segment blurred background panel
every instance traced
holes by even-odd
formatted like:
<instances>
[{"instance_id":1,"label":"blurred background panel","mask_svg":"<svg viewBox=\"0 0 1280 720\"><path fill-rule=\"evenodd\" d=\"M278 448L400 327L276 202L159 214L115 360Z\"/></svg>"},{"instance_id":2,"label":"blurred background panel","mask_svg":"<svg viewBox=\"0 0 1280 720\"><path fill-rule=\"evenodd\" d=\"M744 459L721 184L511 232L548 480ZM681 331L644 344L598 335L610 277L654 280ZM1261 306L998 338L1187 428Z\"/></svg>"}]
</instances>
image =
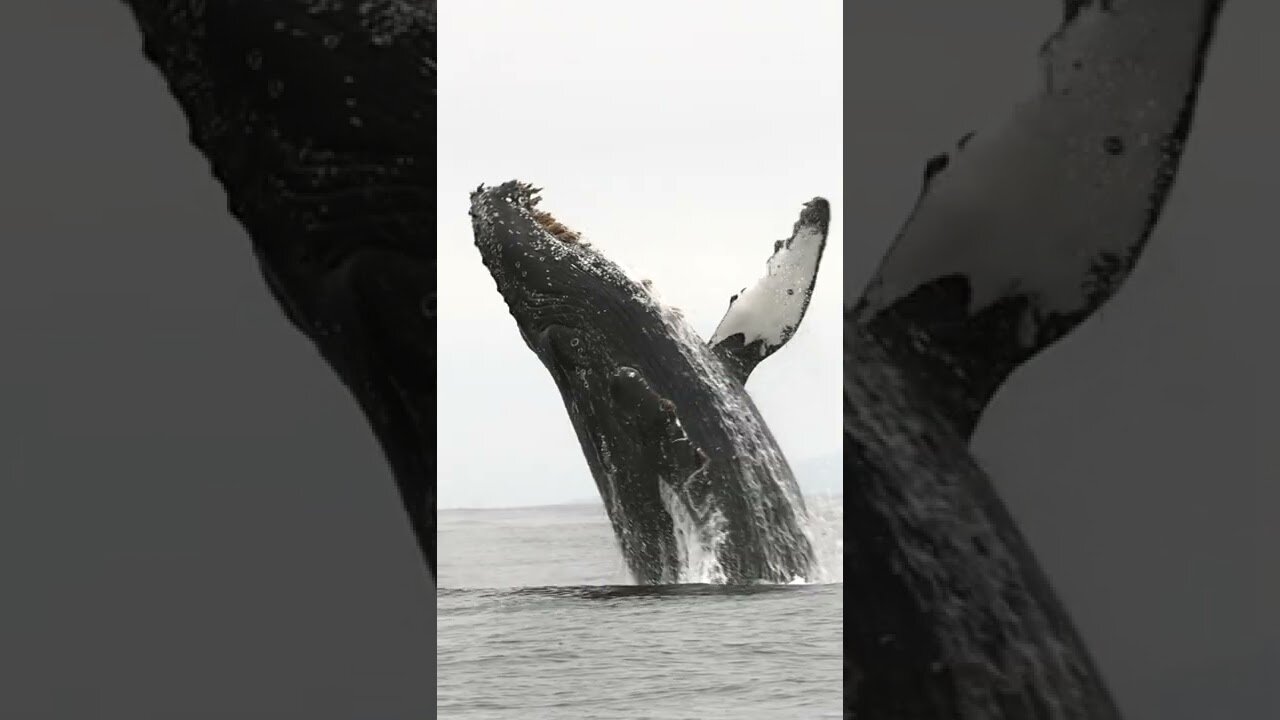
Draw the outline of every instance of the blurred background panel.
<instances>
[{"instance_id":1,"label":"blurred background panel","mask_svg":"<svg viewBox=\"0 0 1280 720\"><path fill-rule=\"evenodd\" d=\"M422 718L434 710L434 593L385 461L354 401L304 337L289 325L262 281L246 234L227 212L225 195L187 135L187 123L158 73L142 55L140 36L123 2L52 1L6 5L3 11L4 192L0 194L0 585L0 717L32 719Z\"/></svg>"},{"instance_id":2,"label":"blurred background panel","mask_svg":"<svg viewBox=\"0 0 1280 720\"><path fill-rule=\"evenodd\" d=\"M1262 0L1234 0L1222 11L1193 130L1170 201L1133 276L1109 304L1065 340L1018 371L990 408L976 437L975 450L990 472L1080 627L1127 717L1133 720L1280 717L1280 702L1270 687L1280 671L1280 573L1273 553L1280 544L1280 453L1274 440L1280 393L1280 334L1273 319L1279 252L1273 239L1280 97L1270 90L1280 51L1271 40L1280 9ZM1059 2L913 0L893 3L859 3L850 9L846 37L846 298L856 299L917 198L925 161L971 130L984 128L1039 79L1035 53L1062 18Z\"/></svg>"}]
</instances>

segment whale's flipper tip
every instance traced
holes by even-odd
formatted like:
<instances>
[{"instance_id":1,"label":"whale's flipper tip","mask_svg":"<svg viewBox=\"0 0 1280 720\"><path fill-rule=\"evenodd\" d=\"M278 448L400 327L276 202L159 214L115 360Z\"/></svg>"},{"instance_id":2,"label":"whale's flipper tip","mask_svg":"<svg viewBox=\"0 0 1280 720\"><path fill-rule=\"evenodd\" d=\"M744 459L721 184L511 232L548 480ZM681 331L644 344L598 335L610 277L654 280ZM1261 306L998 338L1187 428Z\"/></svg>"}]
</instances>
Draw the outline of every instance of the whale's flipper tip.
<instances>
[{"instance_id":1,"label":"whale's flipper tip","mask_svg":"<svg viewBox=\"0 0 1280 720\"><path fill-rule=\"evenodd\" d=\"M994 394L1016 368L1070 332L1113 296L1135 267L1169 194L1190 129L1206 56L1223 0L1113 3L1081 0L1064 4L1065 21L1040 50L1044 79L1035 94L1015 107L1000 126L964 136L953 151L927 161L922 192L908 220L856 306L854 318L887 346L897 361L922 376L921 383L948 410L961 434L969 435Z\"/></svg>"},{"instance_id":2,"label":"whale's flipper tip","mask_svg":"<svg viewBox=\"0 0 1280 720\"><path fill-rule=\"evenodd\" d=\"M766 273L752 286L732 296L729 308L709 341L714 352L735 371L740 381L744 383L756 365L784 345L795 333L807 309L816 284L816 277L829 232L831 205L824 197L815 197L804 205L789 237L775 242L772 255L766 263Z\"/></svg>"}]
</instances>

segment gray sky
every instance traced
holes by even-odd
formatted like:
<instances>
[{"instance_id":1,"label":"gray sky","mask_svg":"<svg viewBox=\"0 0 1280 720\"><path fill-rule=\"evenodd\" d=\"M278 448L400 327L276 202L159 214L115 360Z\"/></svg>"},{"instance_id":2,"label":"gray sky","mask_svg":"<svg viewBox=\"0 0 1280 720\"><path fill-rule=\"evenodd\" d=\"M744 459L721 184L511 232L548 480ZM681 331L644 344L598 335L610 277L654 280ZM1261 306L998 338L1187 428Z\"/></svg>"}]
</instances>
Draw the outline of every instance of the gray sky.
<instances>
[{"instance_id":1,"label":"gray sky","mask_svg":"<svg viewBox=\"0 0 1280 720\"><path fill-rule=\"evenodd\" d=\"M1280 52L1273 39L1280 8L1262 0L1228 1L1210 60L1195 128L1167 209L1133 277L1099 314L1058 346L1020 371L998 396L978 434L976 447L1088 639L1129 720L1280 717L1274 682L1280 674L1280 576L1274 550L1280 546L1280 452L1275 441L1280 355L1276 323L1275 173L1280 102L1272 89ZM846 36L847 244L846 286L859 292L914 202L925 160L1002 110L1018 88L1035 79L1034 53L1061 16L1057 0L914 1L856 4Z\"/></svg>"},{"instance_id":2,"label":"gray sky","mask_svg":"<svg viewBox=\"0 0 1280 720\"><path fill-rule=\"evenodd\" d=\"M665 301L683 309L697 330L709 338L735 293L761 276L775 240L787 237L803 203L819 194L833 201L834 220L811 306L797 336L756 370L747 386L799 474L841 453L841 304L843 245L841 2L823 0L798 13L791 3L760 1L614 3L491 1L441 5L439 138L439 502L441 507L530 505L594 498L595 487L554 381L522 340L472 242L467 194L478 185L519 178L544 188L544 206L614 259L651 280ZM838 459L823 478L838 484Z\"/></svg>"}]
</instances>

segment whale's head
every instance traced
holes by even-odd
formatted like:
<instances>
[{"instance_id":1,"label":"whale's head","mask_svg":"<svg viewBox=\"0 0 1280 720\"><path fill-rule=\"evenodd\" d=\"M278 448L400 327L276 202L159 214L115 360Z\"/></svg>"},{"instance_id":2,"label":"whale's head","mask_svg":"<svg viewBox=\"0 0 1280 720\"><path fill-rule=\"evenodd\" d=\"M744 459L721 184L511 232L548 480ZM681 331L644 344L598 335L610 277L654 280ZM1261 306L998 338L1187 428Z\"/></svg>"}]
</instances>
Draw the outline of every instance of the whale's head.
<instances>
[{"instance_id":1,"label":"whale's head","mask_svg":"<svg viewBox=\"0 0 1280 720\"><path fill-rule=\"evenodd\" d=\"M537 355L556 380L573 414L606 423L618 415L611 399L618 391L615 386L637 375L658 386L654 391L661 393L671 384L658 377L678 362L679 344L669 329L670 314L653 298L646 284L635 280L541 207L537 188L516 181L477 189L471 196L471 215L476 245L527 345Z\"/></svg>"},{"instance_id":2,"label":"whale's head","mask_svg":"<svg viewBox=\"0 0 1280 720\"><path fill-rule=\"evenodd\" d=\"M494 187L481 187L471 194L471 215L476 245L526 343L561 382L574 375L582 384L591 384L593 372L627 366L634 357L646 355L648 348L633 347L636 333L659 320L651 297L645 285L632 279L575 233L541 208L538 189L514 180Z\"/></svg>"}]
</instances>

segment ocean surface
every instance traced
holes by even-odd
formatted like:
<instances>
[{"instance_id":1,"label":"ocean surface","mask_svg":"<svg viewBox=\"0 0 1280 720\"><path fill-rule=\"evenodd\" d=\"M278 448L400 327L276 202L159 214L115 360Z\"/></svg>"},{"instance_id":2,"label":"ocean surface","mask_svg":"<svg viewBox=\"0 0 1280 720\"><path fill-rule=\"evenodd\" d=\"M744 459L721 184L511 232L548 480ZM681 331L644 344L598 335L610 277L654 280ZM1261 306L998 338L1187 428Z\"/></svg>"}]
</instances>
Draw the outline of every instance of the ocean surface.
<instances>
[{"instance_id":1,"label":"ocean surface","mask_svg":"<svg viewBox=\"0 0 1280 720\"><path fill-rule=\"evenodd\" d=\"M822 567L813 584L734 586L699 584L640 586L632 585L602 506L591 504L493 510L442 510L438 512L437 709L444 720L554 719L663 720L770 720L839 718L842 695L843 521L840 497L811 497L806 500L813 519L809 526Z\"/></svg>"}]
</instances>

